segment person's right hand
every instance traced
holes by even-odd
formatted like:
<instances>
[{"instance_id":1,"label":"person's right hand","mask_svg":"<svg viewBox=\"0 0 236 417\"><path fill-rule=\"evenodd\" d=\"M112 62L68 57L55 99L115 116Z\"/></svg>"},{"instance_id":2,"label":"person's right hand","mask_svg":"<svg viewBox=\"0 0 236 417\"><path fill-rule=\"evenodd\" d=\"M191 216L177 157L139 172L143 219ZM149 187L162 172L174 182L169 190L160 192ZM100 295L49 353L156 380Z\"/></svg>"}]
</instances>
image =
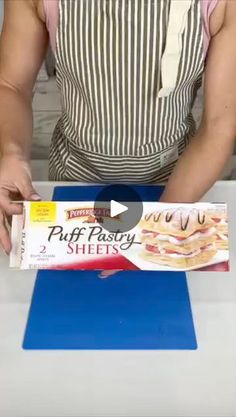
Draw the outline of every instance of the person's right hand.
<instances>
[{"instance_id":1,"label":"person's right hand","mask_svg":"<svg viewBox=\"0 0 236 417\"><path fill-rule=\"evenodd\" d=\"M31 173L30 169L29 162L18 156L9 156L3 156L0 160L0 248L1 246L8 255L11 250L11 243L6 220L14 214L20 214L22 211L22 205L13 202L17 200L31 200L36 201L40 200L40 197L35 190L32 185Z\"/></svg>"}]
</instances>

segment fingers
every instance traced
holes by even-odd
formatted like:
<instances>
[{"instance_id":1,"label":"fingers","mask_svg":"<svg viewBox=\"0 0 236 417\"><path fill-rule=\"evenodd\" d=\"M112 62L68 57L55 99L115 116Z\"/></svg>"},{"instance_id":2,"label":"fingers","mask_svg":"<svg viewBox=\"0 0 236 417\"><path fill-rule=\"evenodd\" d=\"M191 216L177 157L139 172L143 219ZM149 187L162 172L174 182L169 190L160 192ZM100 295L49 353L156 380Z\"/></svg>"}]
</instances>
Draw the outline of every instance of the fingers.
<instances>
[{"instance_id":1,"label":"fingers","mask_svg":"<svg viewBox=\"0 0 236 417\"><path fill-rule=\"evenodd\" d=\"M0 207L4 213L5 212L8 216L12 216L14 214L21 214L22 212L22 207L20 204L14 203L11 201L10 192L9 190L2 188L0 188Z\"/></svg>"},{"instance_id":2,"label":"fingers","mask_svg":"<svg viewBox=\"0 0 236 417\"><path fill-rule=\"evenodd\" d=\"M29 178L25 179L24 182L17 184L16 184L24 200L29 201L40 201L41 199L39 195L34 188L31 182L30 176Z\"/></svg>"},{"instance_id":3,"label":"fingers","mask_svg":"<svg viewBox=\"0 0 236 417\"><path fill-rule=\"evenodd\" d=\"M0 210L0 244L6 253L7 254L9 255L11 250L11 243L9 233L7 229L6 224L5 218L2 212Z\"/></svg>"},{"instance_id":4,"label":"fingers","mask_svg":"<svg viewBox=\"0 0 236 417\"><path fill-rule=\"evenodd\" d=\"M120 270L104 270L103 272L102 270L98 276L99 278L104 279L116 274L116 273L122 271Z\"/></svg>"},{"instance_id":5,"label":"fingers","mask_svg":"<svg viewBox=\"0 0 236 417\"><path fill-rule=\"evenodd\" d=\"M12 198L11 197L12 191L11 191L6 188L0 187L0 205L1 209L5 212L7 216L11 216L15 214L21 214L22 212L22 206L20 203L12 202ZM33 201L40 201L40 197L33 187L29 179L25 181L21 184L16 184L16 187L24 200Z\"/></svg>"}]
</instances>

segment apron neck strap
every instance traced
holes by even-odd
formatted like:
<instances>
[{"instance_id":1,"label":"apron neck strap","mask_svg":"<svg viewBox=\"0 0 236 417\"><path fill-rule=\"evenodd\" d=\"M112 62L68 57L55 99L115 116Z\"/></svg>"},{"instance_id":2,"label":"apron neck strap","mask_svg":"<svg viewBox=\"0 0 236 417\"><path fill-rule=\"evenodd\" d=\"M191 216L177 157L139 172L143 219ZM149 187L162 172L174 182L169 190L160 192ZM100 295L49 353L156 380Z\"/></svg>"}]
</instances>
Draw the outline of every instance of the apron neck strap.
<instances>
[{"instance_id":1,"label":"apron neck strap","mask_svg":"<svg viewBox=\"0 0 236 417\"><path fill-rule=\"evenodd\" d=\"M164 52L161 63L162 87L158 94L158 97L165 97L171 94L175 88L177 80L178 72L179 65L182 51L182 35L184 31L186 26L188 13L192 6L195 0L171 0L169 19L165 51Z\"/></svg>"}]
</instances>

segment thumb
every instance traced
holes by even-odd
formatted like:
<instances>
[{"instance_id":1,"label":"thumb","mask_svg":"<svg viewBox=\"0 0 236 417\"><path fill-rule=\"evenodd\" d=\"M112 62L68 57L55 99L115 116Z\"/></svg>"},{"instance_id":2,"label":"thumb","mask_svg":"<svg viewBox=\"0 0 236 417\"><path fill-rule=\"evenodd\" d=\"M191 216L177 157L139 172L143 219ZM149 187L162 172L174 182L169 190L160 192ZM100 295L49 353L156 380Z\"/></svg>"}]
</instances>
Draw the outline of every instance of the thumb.
<instances>
[{"instance_id":1,"label":"thumb","mask_svg":"<svg viewBox=\"0 0 236 417\"><path fill-rule=\"evenodd\" d=\"M30 179L29 177L23 184L18 186L20 192L23 198L28 201L40 201L41 199L40 195L37 192L34 188Z\"/></svg>"}]
</instances>

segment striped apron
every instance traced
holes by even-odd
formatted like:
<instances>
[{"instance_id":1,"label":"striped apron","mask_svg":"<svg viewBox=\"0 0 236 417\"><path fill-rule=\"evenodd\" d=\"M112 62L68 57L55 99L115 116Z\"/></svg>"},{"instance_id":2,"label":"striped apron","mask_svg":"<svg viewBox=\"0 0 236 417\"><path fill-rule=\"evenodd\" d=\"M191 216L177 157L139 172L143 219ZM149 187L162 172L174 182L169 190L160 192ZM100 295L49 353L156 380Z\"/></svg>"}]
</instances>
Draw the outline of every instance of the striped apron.
<instances>
[{"instance_id":1,"label":"striped apron","mask_svg":"<svg viewBox=\"0 0 236 417\"><path fill-rule=\"evenodd\" d=\"M198 89L201 84L204 67L203 36L200 2L196 0L59 0L60 13L57 37L57 82L61 92L62 116L57 124L53 137L50 154L50 180L96 182L134 182L138 183L159 182L166 180L172 171L176 161L185 148L190 138L195 133L195 126L191 112L192 106Z\"/></svg>"}]
</instances>

